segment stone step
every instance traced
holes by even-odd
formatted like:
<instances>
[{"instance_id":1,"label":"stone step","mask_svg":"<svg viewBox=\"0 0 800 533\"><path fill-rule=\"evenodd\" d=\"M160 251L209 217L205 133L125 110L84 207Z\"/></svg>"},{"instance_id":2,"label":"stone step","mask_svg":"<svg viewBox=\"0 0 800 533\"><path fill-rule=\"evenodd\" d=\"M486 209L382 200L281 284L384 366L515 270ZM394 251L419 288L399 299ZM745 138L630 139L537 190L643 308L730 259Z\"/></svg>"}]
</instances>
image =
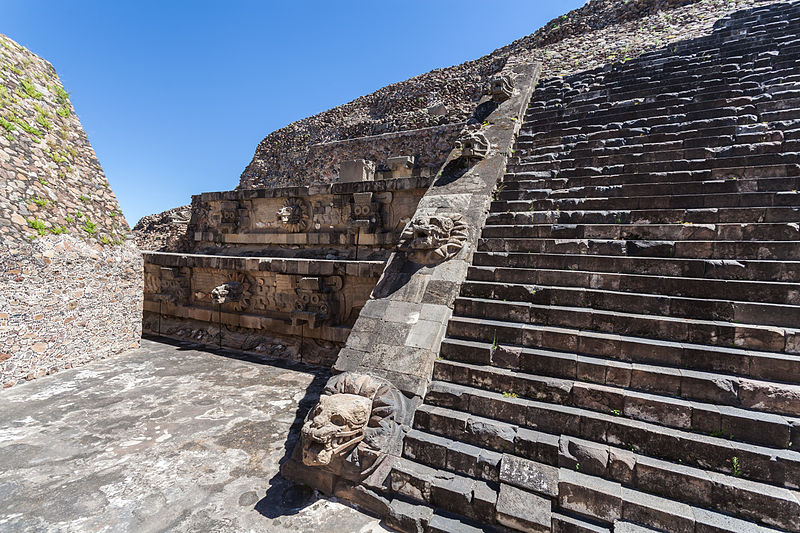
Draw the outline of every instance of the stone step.
<instances>
[{"instance_id":1,"label":"stone step","mask_svg":"<svg viewBox=\"0 0 800 533\"><path fill-rule=\"evenodd\" d=\"M716 178L712 178L713 171L687 171L640 174L595 175L588 177L575 178L559 177L557 172L541 172L513 174L506 174L503 179L501 192L508 191L541 190L590 189L605 187L624 187L633 191L646 187L684 186L691 189L712 188L734 188L739 190L749 187L751 192L764 191L794 191L793 185L800 175L800 166L789 166L788 170L796 175L788 176L780 175L788 169L782 165L777 167L763 167L758 170L764 174L756 177L744 178L735 175L735 170L726 176L718 172ZM749 168L748 173L755 174L756 168ZM771 173L777 174L777 176L766 176Z\"/></svg>"},{"instance_id":2,"label":"stone step","mask_svg":"<svg viewBox=\"0 0 800 533\"><path fill-rule=\"evenodd\" d=\"M709 194L727 194L749 192L790 192L800 189L800 177L788 177L786 178L732 179L734 178L700 181L624 183L607 185L544 187L528 182L520 184L519 188L511 188L512 183L504 183L495 195L497 200L521 200L542 198L541 191L547 192L546 198L598 198L670 195ZM558 185L556 182L547 185Z\"/></svg>"},{"instance_id":3,"label":"stone step","mask_svg":"<svg viewBox=\"0 0 800 533\"><path fill-rule=\"evenodd\" d=\"M738 159L745 157L760 157L767 159L771 156L780 161L784 153L796 153L800 146L800 142L793 140L783 141L781 132L775 132L780 135L780 140L760 142L735 141L724 146L716 147L705 146L699 147L681 147L669 150L662 147L657 150L647 150L620 153L612 147L611 149L594 149L594 154L580 157L572 153L561 154L557 157L549 156L526 157L522 154L515 154L515 158L510 164L525 165L538 169L556 168L562 172L587 167L615 167L631 165L656 164L661 166L666 165L673 165L677 162L687 161L694 166L698 166L698 161L723 161L731 158ZM698 168L717 168L710 164Z\"/></svg>"},{"instance_id":4,"label":"stone step","mask_svg":"<svg viewBox=\"0 0 800 533\"><path fill-rule=\"evenodd\" d=\"M691 258L660 258L575 254L539 254L477 251L473 256L473 262L475 266L503 269L548 269L564 271L578 270L586 272L656 276L697 278L723 280L742 280L796 283L800 281L800 261L748 260L715 260Z\"/></svg>"},{"instance_id":5,"label":"stone step","mask_svg":"<svg viewBox=\"0 0 800 533\"><path fill-rule=\"evenodd\" d=\"M604 76L598 91L588 91L594 97L589 101L567 96L563 89L548 90L545 86L534 92L532 105L525 118L530 121L547 118L547 114L539 114L553 106L563 113L568 112L573 106L577 108L581 116L598 109L591 106L612 103L623 109L635 106L637 101L652 99L670 100L678 96L697 96L701 94L725 91L740 91L758 94L762 89L755 82L771 78L775 72L789 71L794 73L793 64L798 60L798 48L786 48L782 57L774 60L772 64L755 74L750 70L735 67L729 72L724 72L725 66L719 65L730 58L713 57L690 65L682 65L672 70L657 69L648 71L646 78L630 77L618 70ZM579 74L572 77L573 82L594 78L592 71L583 75ZM743 65L753 65L755 57L749 54L752 59L740 59ZM776 49L773 42L760 50ZM559 106L548 105L548 102L559 102ZM539 101L546 105L538 106Z\"/></svg>"},{"instance_id":6,"label":"stone step","mask_svg":"<svg viewBox=\"0 0 800 533\"><path fill-rule=\"evenodd\" d=\"M786 489L742 479L736 476L714 473L641 455L631 451L570 437L555 438L517 427L517 433L523 432L526 439L536 438L536 448L546 448L534 458L480 448L457 440L418 430L412 430L404 441L404 456L424 466L493 483L503 483L547 497L557 498L556 506L566 501L567 494L561 494L564 488L574 498L573 488L562 485L563 480L573 479L575 471L588 480L599 478L645 494L667 499L671 505L678 502L758 521L766 514L777 517L773 525L792 525L796 519L792 514L798 505L796 493ZM581 504L596 509L601 507L592 497ZM771 510L774 504L779 508L777 513L766 512L765 506ZM568 506L561 511L572 512L580 509ZM601 519L603 515L594 512L589 518ZM612 516L605 516L608 523L617 522ZM692 523L687 531L694 531Z\"/></svg>"},{"instance_id":7,"label":"stone step","mask_svg":"<svg viewBox=\"0 0 800 533\"><path fill-rule=\"evenodd\" d=\"M436 360L433 379L541 400L557 401L570 405L580 405L582 399L572 400L572 394L585 395L594 385L620 388L652 394L671 396L695 402L716 404L795 417L800 399L800 386L782 383L748 379L723 374L636 363L627 363L601 358L567 354L540 349L527 349L499 344L486 346L479 343L449 339L442 353L448 359ZM534 360L537 367L530 374L520 370L520 360ZM489 360L490 364L478 365L458 360L466 358ZM575 381L589 383L573 390ZM464 354L456 352L460 348L464 350Z\"/></svg>"},{"instance_id":8,"label":"stone step","mask_svg":"<svg viewBox=\"0 0 800 533\"><path fill-rule=\"evenodd\" d=\"M687 491L679 499L700 502L712 495L689 490L681 484L672 488L657 488L659 478L669 477L671 482L678 475L716 481L718 489L724 486L728 496L711 504L717 508L738 503L741 508L726 507L741 516L756 519L779 514L765 513L759 516L756 501L773 501L783 507L780 513L783 524L791 523L792 512L797 504L797 493L786 487L750 479L743 473L744 465L755 473L769 475L769 448L757 450L746 444L738 445L719 438L698 436L674 430L661 430L648 424L606 415L592 416L584 424L577 421L581 410L519 399L508 399L500 395L452 385L448 388L461 392L461 398L450 397L451 402L463 402L463 398L482 398L497 409L501 403L505 414L511 411L510 405L516 405L516 411L532 412L539 404L543 408L523 423L507 422L485 414L486 409L468 413L457 408L423 404L415 416L413 440L405 450L406 455L435 464L442 460L442 447L447 467L482 479L497 476L500 481L515 479L526 482L539 493L560 496L561 490L552 481L555 477L552 466L563 464L575 473L577 463L581 471L600 481L604 475L630 486L637 486L642 475L641 486L656 493L683 488ZM512 476L511 463L526 465L529 460L549 467L540 469L540 475ZM435 393L437 401L449 401L443 384ZM620 442L638 442L626 450L617 447ZM641 441L620 441L633 435L640 437ZM672 456L670 460L660 459L659 455ZM614 419L606 424L604 418Z\"/></svg>"},{"instance_id":9,"label":"stone step","mask_svg":"<svg viewBox=\"0 0 800 533\"><path fill-rule=\"evenodd\" d=\"M566 144L593 141L604 141L603 146L618 144L654 143L668 141L685 141L697 138L713 137L736 134L744 124L735 118L724 118L701 120L690 122L669 122L666 117L651 119L647 122L630 121L611 125L605 124L598 124L593 127L561 127L557 129L543 128L540 132L534 127L525 130L526 135L519 138L514 148L528 149L555 144Z\"/></svg>"},{"instance_id":10,"label":"stone step","mask_svg":"<svg viewBox=\"0 0 800 533\"><path fill-rule=\"evenodd\" d=\"M745 224L762 223L769 224L782 223L796 224L800 219L800 207L710 207L697 209L664 209L599 211L595 210L577 211L513 211L498 213L490 213L486 220L486 226L500 226L538 224L609 224L632 225L665 224Z\"/></svg>"},{"instance_id":11,"label":"stone step","mask_svg":"<svg viewBox=\"0 0 800 533\"><path fill-rule=\"evenodd\" d=\"M664 161L618 163L611 165L596 165L603 168L603 174L613 174L632 173L639 174L661 172L696 170L706 170L724 168L743 168L751 166L768 166L794 164L800 163L800 154L793 152L783 152L772 154L757 154L749 156L737 156L708 158L676 159ZM523 162L508 165L508 172L554 170L559 170L559 176L568 177L579 177L588 176L586 168L595 168L588 164L583 166L559 169L560 165L554 165L552 161L527 163Z\"/></svg>"},{"instance_id":12,"label":"stone step","mask_svg":"<svg viewBox=\"0 0 800 533\"><path fill-rule=\"evenodd\" d=\"M467 279L461 286L461 296L514 302L519 301L542 305L578 307L616 311L626 311L634 309L640 314L763 325L793 327L800 325L800 304L795 301L790 304L760 303L747 296L748 291L738 292L735 287L747 284L726 282L716 284L720 290L717 299L710 298L706 285L713 285L714 281L698 279L691 280L638 277L631 278L613 274L605 278L590 272L573 272L566 275L559 271L532 271L533 276L511 276L517 272L500 271L500 276L513 279L495 281L498 272L470 269ZM800 300L797 285L783 287L785 299ZM753 295L765 299L770 297L757 289L760 284L750 283ZM619 283L641 283L641 289L635 286L619 287ZM480 273L492 278L488 281L480 281ZM693 287L685 287L682 281L690 281ZM684 296L675 296L669 292L681 292ZM692 288L701 294L692 295Z\"/></svg>"},{"instance_id":13,"label":"stone step","mask_svg":"<svg viewBox=\"0 0 800 533\"><path fill-rule=\"evenodd\" d=\"M616 121L613 113L627 113L634 112L644 116L656 116L680 111L693 112L726 107L740 108L744 106L757 104L757 100L750 96L730 95L730 90L723 88L718 94L709 96L707 92L705 101L698 101L691 96L678 96L674 93L665 92L655 96L625 100L610 100L608 91L603 91L605 95L598 95L592 102L586 103L573 97L568 104L554 108L550 107L538 108L534 111L526 113L525 122L541 124L562 122L566 117L579 116L605 117L610 122Z\"/></svg>"},{"instance_id":14,"label":"stone step","mask_svg":"<svg viewBox=\"0 0 800 533\"><path fill-rule=\"evenodd\" d=\"M527 324L595 331L643 338L660 339L713 346L734 346L749 350L793 353L800 352L800 330L781 327L654 315L626 312L559 305L542 305L518 301L510 302L479 298L457 297L453 313L461 317L488 319Z\"/></svg>"},{"instance_id":15,"label":"stone step","mask_svg":"<svg viewBox=\"0 0 800 533\"><path fill-rule=\"evenodd\" d=\"M506 321L455 316L450 319L443 347L452 340L474 341L481 344L479 349L464 352L462 361L489 365L491 346L496 345L510 345L526 348L550 350L616 360L623 362L638 363L741 376L760 380L781 382L789 384L800 384L800 355L787 353L756 351L730 346L705 345L669 340L644 338L617 334L533 324L523 324ZM521 362L520 368L529 373L536 372L538 362L532 357ZM800 450L800 439L794 441ZM564 355L573 360L575 355Z\"/></svg>"},{"instance_id":16,"label":"stone step","mask_svg":"<svg viewBox=\"0 0 800 533\"><path fill-rule=\"evenodd\" d=\"M786 138L782 130L770 129L766 126L762 128L742 129L741 133L708 137L694 137L690 139L664 141L656 143L639 143L627 137L624 144L619 139L588 141L527 149L522 145L515 148L513 163L522 162L537 162L558 161L561 168L575 167L574 160L588 161L590 166L600 166L598 158L603 157L630 155L638 157L646 153L675 153L678 159L691 159L695 150L702 150L710 156L748 155L756 147L766 153L778 151L784 147L789 151L795 151L788 148L796 147L796 141Z\"/></svg>"},{"instance_id":17,"label":"stone step","mask_svg":"<svg viewBox=\"0 0 800 533\"><path fill-rule=\"evenodd\" d=\"M691 224L687 223L671 224L551 224L547 223L541 224L532 223L517 225L487 225L482 232L482 238L553 238L623 240L659 240L682 241L698 240L709 241L717 240L726 241L738 240L743 241L757 240L762 241L800 241L800 225L795 221L785 223L751 223Z\"/></svg>"},{"instance_id":18,"label":"stone step","mask_svg":"<svg viewBox=\"0 0 800 533\"><path fill-rule=\"evenodd\" d=\"M490 238L480 238L478 251L505 252L553 253L659 257L668 258L693 258L730 260L751 259L794 260L800 259L800 246L794 241L705 241L701 240L691 241L621 240L597 239L509 238L500 239Z\"/></svg>"},{"instance_id":19,"label":"stone step","mask_svg":"<svg viewBox=\"0 0 800 533\"><path fill-rule=\"evenodd\" d=\"M570 211L562 210L489 213L486 225L566 224L702 224L751 223L797 223L800 219L800 207L783 207L757 208L753 207L739 208L664 209L640 210L600 210Z\"/></svg>"},{"instance_id":20,"label":"stone step","mask_svg":"<svg viewBox=\"0 0 800 533\"><path fill-rule=\"evenodd\" d=\"M547 90L534 91L531 104L524 117L523 127L527 130L531 126L547 123L559 123L576 124L585 117L602 119L606 122L619 121L619 117L632 112L639 112L644 116L665 109L679 109L685 106L692 111L703 111L702 106L692 105L704 100L710 104L705 110L720 107L720 101L742 96L743 93L758 94L761 90L734 76L718 73L714 73L704 76L697 73L688 73L684 71L669 83L654 83L648 81L638 86L633 80L627 85L612 87L621 80L606 79L600 91L587 91L595 96L589 101L566 96L563 91L553 91L548 94ZM784 70L784 65L778 65L772 71ZM701 83L696 83L698 76L703 78ZM686 84L687 78L692 81Z\"/></svg>"},{"instance_id":21,"label":"stone step","mask_svg":"<svg viewBox=\"0 0 800 533\"><path fill-rule=\"evenodd\" d=\"M418 504L424 504L435 509L460 515L488 525L498 524L496 515L498 498L498 490L490 486L485 482L461 475L451 473L443 474L430 467L404 458L396 458L392 464L386 482L393 493ZM546 521L538 531L547 531L550 525L550 501L542 502L548 512L542 514L542 518L546 517ZM417 531L429 531L424 522ZM416 513L404 513L412 516ZM426 518L432 519L431 513ZM413 529L404 529L408 531L416 531Z\"/></svg>"},{"instance_id":22,"label":"stone step","mask_svg":"<svg viewBox=\"0 0 800 533\"><path fill-rule=\"evenodd\" d=\"M610 264L606 270L582 270L573 265L571 269L549 268L544 265L540 268L519 268L476 265L469 268L466 284L485 284L480 290L501 298L535 302L539 298L550 298L549 294L540 296L539 292L549 289L605 291L659 296L665 299L664 304L675 302L671 313L683 313L681 298L693 300L693 305L704 305L702 301L736 302L737 307L741 304L774 304L784 307L796 305L799 297L797 283L791 283L756 280L729 279L719 272L703 273L707 277L691 277L689 272L680 273L670 272L665 275L615 272ZM725 316L732 320L744 322L748 312L747 307L731 308L725 303L709 305L707 309L697 311L704 312L716 309L720 317ZM743 265L724 265L719 265L720 270L748 268ZM770 317L768 307L759 306L757 313L768 313L765 318ZM564 293L565 301L572 301L573 296ZM645 308L652 309L643 301Z\"/></svg>"},{"instance_id":23,"label":"stone step","mask_svg":"<svg viewBox=\"0 0 800 533\"><path fill-rule=\"evenodd\" d=\"M800 192L795 191L773 193L769 192L749 192L729 194L650 196L617 197L603 198L549 198L533 200L512 200L508 201L498 200L492 201L490 208L492 212L523 211L578 210L635 210L674 209L724 208L743 207L800 207Z\"/></svg>"}]
</instances>

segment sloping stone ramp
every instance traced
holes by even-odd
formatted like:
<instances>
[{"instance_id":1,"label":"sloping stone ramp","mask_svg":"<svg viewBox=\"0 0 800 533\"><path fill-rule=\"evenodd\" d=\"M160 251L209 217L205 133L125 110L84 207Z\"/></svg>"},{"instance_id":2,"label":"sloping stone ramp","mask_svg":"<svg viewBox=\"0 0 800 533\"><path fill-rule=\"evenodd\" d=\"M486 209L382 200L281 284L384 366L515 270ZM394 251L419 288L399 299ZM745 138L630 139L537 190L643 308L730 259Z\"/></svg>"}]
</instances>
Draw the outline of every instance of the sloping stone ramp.
<instances>
[{"instance_id":1,"label":"sloping stone ramp","mask_svg":"<svg viewBox=\"0 0 800 533\"><path fill-rule=\"evenodd\" d=\"M710 532L800 531L800 193L800 1L742 11L717 23L713 35L673 45L626 62L538 84L514 156L493 203L478 249L455 306L427 394L387 480L410 530L451 531L507 527L523 531L590 532Z\"/></svg>"}]
</instances>

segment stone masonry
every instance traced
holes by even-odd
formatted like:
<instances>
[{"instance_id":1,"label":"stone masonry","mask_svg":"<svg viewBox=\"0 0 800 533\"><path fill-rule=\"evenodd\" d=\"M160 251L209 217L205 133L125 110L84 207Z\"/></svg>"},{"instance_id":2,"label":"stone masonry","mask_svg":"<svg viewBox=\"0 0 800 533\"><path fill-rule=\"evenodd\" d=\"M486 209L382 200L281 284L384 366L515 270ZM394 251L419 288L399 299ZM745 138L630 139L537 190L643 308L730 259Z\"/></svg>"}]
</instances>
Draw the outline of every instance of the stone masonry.
<instances>
[{"instance_id":1,"label":"stone masonry","mask_svg":"<svg viewBox=\"0 0 800 533\"><path fill-rule=\"evenodd\" d=\"M684 41L628 61L540 82L533 96L524 123L455 304L424 399L403 442L402 458L391 458L356 487L333 486L403 531L471 531L499 529L550 532L800 532L800 303L798 299L800 247L800 1L739 11L716 22L713 35Z\"/></svg>"},{"instance_id":2,"label":"stone masonry","mask_svg":"<svg viewBox=\"0 0 800 533\"><path fill-rule=\"evenodd\" d=\"M146 332L316 364L331 366L382 272L383 266L434 178L426 167L417 165L412 156L394 156L377 163L361 159L341 163L352 171L345 182L291 188L238 190L194 195L181 253L144 252L144 328ZM215 302L214 290L234 291L235 298Z\"/></svg>"},{"instance_id":3,"label":"stone masonry","mask_svg":"<svg viewBox=\"0 0 800 533\"><path fill-rule=\"evenodd\" d=\"M0 184L0 378L3 387L85 362L90 359L112 355L138 345L141 329L142 259L134 244L127 240L129 228L69 100L52 66L4 36L0 36Z\"/></svg>"}]
</instances>

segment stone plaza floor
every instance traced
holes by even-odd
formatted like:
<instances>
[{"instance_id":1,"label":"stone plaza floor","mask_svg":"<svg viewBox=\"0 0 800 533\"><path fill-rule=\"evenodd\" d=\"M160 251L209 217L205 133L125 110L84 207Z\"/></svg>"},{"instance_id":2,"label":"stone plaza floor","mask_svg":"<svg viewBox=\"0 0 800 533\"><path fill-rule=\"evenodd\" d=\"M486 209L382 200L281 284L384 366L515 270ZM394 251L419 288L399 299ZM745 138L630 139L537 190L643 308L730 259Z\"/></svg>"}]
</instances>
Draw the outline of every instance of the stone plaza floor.
<instances>
[{"instance_id":1,"label":"stone plaza floor","mask_svg":"<svg viewBox=\"0 0 800 533\"><path fill-rule=\"evenodd\" d=\"M278 472L280 461L292 451L305 411L314 404L328 376L324 370L291 363L248 360L161 341L143 340L142 348L0 391L0 531L95 532L348 532L370 533L386 531L378 520L281 478Z\"/></svg>"}]
</instances>

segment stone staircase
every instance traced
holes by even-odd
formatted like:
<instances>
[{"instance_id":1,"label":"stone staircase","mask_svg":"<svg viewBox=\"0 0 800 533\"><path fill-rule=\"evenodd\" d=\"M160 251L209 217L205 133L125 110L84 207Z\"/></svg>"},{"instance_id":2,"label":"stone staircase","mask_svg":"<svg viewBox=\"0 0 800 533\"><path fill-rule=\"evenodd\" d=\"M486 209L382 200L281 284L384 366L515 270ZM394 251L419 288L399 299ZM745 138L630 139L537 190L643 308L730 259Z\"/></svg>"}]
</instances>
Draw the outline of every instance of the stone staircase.
<instances>
[{"instance_id":1,"label":"stone staircase","mask_svg":"<svg viewBox=\"0 0 800 533\"><path fill-rule=\"evenodd\" d=\"M455 306L427 394L404 441L403 457L392 465L387 484L408 517L414 509L435 508L430 520L412 523L429 531L467 531L505 527L525 531L592 532L633 531L703 532L800 531L800 153L800 1L742 11L718 22L712 35L672 45L630 61L538 84L502 184L498 187L478 249Z\"/></svg>"}]
</instances>

